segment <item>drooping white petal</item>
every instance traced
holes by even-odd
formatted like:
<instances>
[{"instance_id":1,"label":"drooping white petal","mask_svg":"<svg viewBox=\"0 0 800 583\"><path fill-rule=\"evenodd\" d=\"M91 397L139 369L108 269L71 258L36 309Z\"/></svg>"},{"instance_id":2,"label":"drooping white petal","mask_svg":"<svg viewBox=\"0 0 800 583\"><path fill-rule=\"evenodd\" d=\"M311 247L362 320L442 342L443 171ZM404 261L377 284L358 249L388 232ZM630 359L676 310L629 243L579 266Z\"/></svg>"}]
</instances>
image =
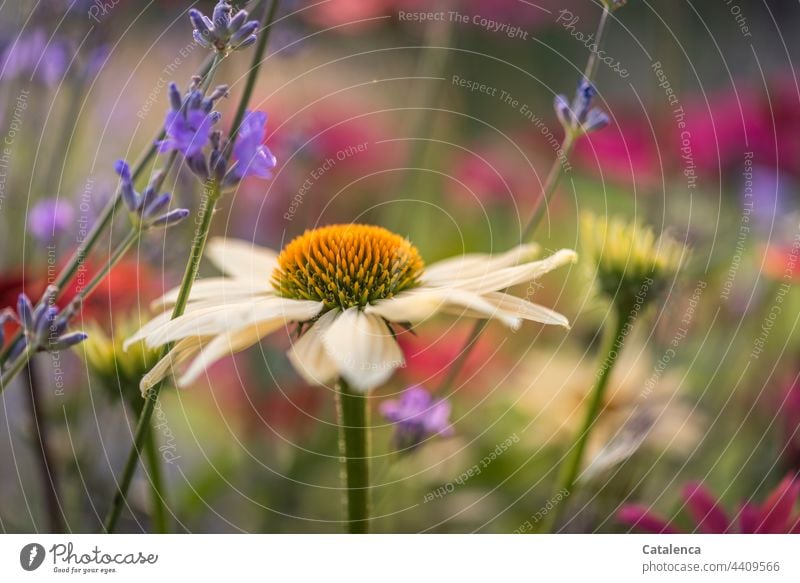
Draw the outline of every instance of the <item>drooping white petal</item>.
<instances>
[{"instance_id":1,"label":"drooping white petal","mask_svg":"<svg viewBox=\"0 0 800 583\"><path fill-rule=\"evenodd\" d=\"M392 298L378 302L364 309L366 313L377 315L389 321L418 323L441 311L445 311L449 313L461 314L471 317L498 319L510 327L517 329L521 323L520 317L499 308L496 304L489 302L481 296L466 290L446 288L437 288L429 289L423 288L400 294Z\"/></svg>"},{"instance_id":2,"label":"drooping white petal","mask_svg":"<svg viewBox=\"0 0 800 583\"><path fill-rule=\"evenodd\" d=\"M545 259L516 266L503 268L480 276L463 279L454 279L449 285L480 294L501 290L525 282L531 281L565 264L574 263L577 259L577 254L571 250L562 249Z\"/></svg>"},{"instance_id":3,"label":"drooping white petal","mask_svg":"<svg viewBox=\"0 0 800 583\"><path fill-rule=\"evenodd\" d=\"M210 340L189 366L178 382L179 386L184 387L192 383L213 364L222 358L243 350L257 343L264 337L284 325L284 319L280 319L267 322L263 322L238 330L219 335Z\"/></svg>"},{"instance_id":4,"label":"drooping white petal","mask_svg":"<svg viewBox=\"0 0 800 583\"><path fill-rule=\"evenodd\" d=\"M368 391L384 383L392 374L395 368L403 366L404 362L402 351L384 322L380 317L373 314L366 314L357 308L349 308L337 316L322 337L327 356L336 364L340 374L353 389L364 392Z\"/></svg>"},{"instance_id":5,"label":"drooping white petal","mask_svg":"<svg viewBox=\"0 0 800 583\"><path fill-rule=\"evenodd\" d=\"M230 301L245 297L272 293L273 289L266 276L262 281L253 281L223 277L217 278L208 278L197 281L193 284L188 302L194 302L215 299L222 301ZM181 287L177 287L170 290L151 304L152 309L162 309L175 305Z\"/></svg>"},{"instance_id":6,"label":"drooping white petal","mask_svg":"<svg viewBox=\"0 0 800 583\"><path fill-rule=\"evenodd\" d=\"M498 309L510 314L514 314L516 317L549 325L557 325L569 328L569 321L567 317L555 311L540 305L518 297L502 292L490 292L482 296L484 299L492 304Z\"/></svg>"},{"instance_id":7,"label":"drooping white petal","mask_svg":"<svg viewBox=\"0 0 800 583\"><path fill-rule=\"evenodd\" d=\"M322 339L339 312L334 310L324 313L292 346L287 354L290 361L304 380L310 384L317 385L327 385L333 383L338 376L338 369L335 363L327 355Z\"/></svg>"},{"instance_id":8,"label":"drooping white petal","mask_svg":"<svg viewBox=\"0 0 800 583\"><path fill-rule=\"evenodd\" d=\"M196 337L191 337L180 341L160 360L143 376L140 382L140 390L143 396L146 396L147 391L166 377L170 372L174 368L198 352L201 348L205 339Z\"/></svg>"},{"instance_id":9,"label":"drooping white petal","mask_svg":"<svg viewBox=\"0 0 800 583\"><path fill-rule=\"evenodd\" d=\"M271 250L243 240L216 237L210 240L207 244L205 254L224 274L237 279L268 282L271 275L277 264L277 253Z\"/></svg>"},{"instance_id":10,"label":"drooping white petal","mask_svg":"<svg viewBox=\"0 0 800 583\"><path fill-rule=\"evenodd\" d=\"M515 247L503 253L494 255L490 254L468 254L443 260L427 266L421 279L423 283L434 285L447 285L454 279L463 279L477 277L500 269L517 265L523 261L534 258L540 250L539 246L535 244L524 244Z\"/></svg>"},{"instance_id":11,"label":"drooping white petal","mask_svg":"<svg viewBox=\"0 0 800 583\"><path fill-rule=\"evenodd\" d=\"M320 312L324 304L320 302L274 297L266 297L262 299L241 301L205 307L198 310L189 311L181 317L169 321L156 330L149 333L144 339L149 347L155 347L190 336L212 336L238 330L257 323L282 319L286 322L310 320Z\"/></svg>"}]
</instances>

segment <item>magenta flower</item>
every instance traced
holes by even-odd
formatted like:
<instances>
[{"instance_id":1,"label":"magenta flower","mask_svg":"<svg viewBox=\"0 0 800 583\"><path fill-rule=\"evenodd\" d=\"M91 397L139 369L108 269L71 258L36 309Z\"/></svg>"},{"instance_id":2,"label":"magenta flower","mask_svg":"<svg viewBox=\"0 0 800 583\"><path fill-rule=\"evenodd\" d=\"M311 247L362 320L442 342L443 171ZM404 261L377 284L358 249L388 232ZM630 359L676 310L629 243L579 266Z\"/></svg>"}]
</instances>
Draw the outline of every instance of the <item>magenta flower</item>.
<instances>
[{"instance_id":1,"label":"magenta flower","mask_svg":"<svg viewBox=\"0 0 800 583\"><path fill-rule=\"evenodd\" d=\"M725 511L707 488L698 483L691 483L684 488L683 495L688 513L695 526L691 531L707 534L800 534L800 511L793 512L800 493L800 479L792 475L787 475L760 506L747 501L741 505L738 513L732 519ZM683 531L665 518L651 511L649 507L641 504L629 504L622 507L617 516L620 522L638 530L651 533L673 534Z\"/></svg>"},{"instance_id":2,"label":"magenta flower","mask_svg":"<svg viewBox=\"0 0 800 583\"><path fill-rule=\"evenodd\" d=\"M420 445L428 438L435 435L446 436L452 435L453 429L449 421L451 406L447 400L434 400L431 394L424 388L420 386L412 386L404 391L398 400L383 401L380 406L380 412L389 421L395 424L395 433L394 437L395 447L401 451L411 451Z\"/></svg>"}]
</instances>

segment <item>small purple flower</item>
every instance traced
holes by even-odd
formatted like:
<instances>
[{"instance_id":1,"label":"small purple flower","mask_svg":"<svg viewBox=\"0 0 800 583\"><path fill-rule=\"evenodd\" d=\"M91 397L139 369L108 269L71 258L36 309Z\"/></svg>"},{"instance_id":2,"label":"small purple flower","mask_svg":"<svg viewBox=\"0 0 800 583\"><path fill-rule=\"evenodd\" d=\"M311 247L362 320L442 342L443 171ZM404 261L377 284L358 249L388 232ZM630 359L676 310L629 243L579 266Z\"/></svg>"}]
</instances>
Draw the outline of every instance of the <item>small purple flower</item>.
<instances>
[{"instance_id":1,"label":"small purple flower","mask_svg":"<svg viewBox=\"0 0 800 583\"><path fill-rule=\"evenodd\" d=\"M449 421L451 406L448 400L435 400L427 390L420 386L412 386L405 390L398 400L383 401L380 406L380 412L389 421L395 424L394 444L398 451L410 451L421 445L428 437L439 435L444 437L452 435L453 429Z\"/></svg>"},{"instance_id":2,"label":"small purple flower","mask_svg":"<svg viewBox=\"0 0 800 583\"><path fill-rule=\"evenodd\" d=\"M596 94L596 88L584 78L577 88L575 97L571 104L565 95L557 95L554 104L556 113L563 127L569 132L574 132L578 135L594 132L607 126L610 122L608 115L598 108L593 108L592 103Z\"/></svg>"},{"instance_id":3,"label":"small purple flower","mask_svg":"<svg viewBox=\"0 0 800 583\"><path fill-rule=\"evenodd\" d=\"M162 175L158 174L154 175L153 180L141 194L136 191L133 184L133 178L128 163L124 160L118 160L115 164L115 170L120 177L120 189L123 202L136 223L144 228L159 227L168 227L184 219L190 212L186 209L175 209L171 211L166 211L172 199L170 192L158 194L155 184L160 184Z\"/></svg>"},{"instance_id":4,"label":"small purple flower","mask_svg":"<svg viewBox=\"0 0 800 583\"><path fill-rule=\"evenodd\" d=\"M161 154L173 151L179 151L188 160L202 155L202 151L208 142L214 124L219 120L220 116L218 112L212 111L215 101L227 93L227 87L219 86L209 97L205 98L200 90L192 89L184 100L176 85L172 82L169 87L169 93L171 108L167 114L164 125L166 136L164 140L157 142L158 150Z\"/></svg>"},{"instance_id":5,"label":"small purple flower","mask_svg":"<svg viewBox=\"0 0 800 583\"><path fill-rule=\"evenodd\" d=\"M74 210L72 206L63 200L55 198L49 198L36 203L31 210L28 217L28 226L31 232L36 239L43 242L51 241L56 235L68 231L74 222Z\"/></svg>"},{"instance_id":6,"label":"small purple flower","mask_svg":"<svg viewBox=\"0 0 800 583\"><path fill-rule=\"evenodd\" d=\"M246 113L239 130L232 150L236 160L225 177L225 184L228 186L236 184L246 177L253 176L265 179L272 179L272 171L277 163L275 156L263 143L266 133L267 113L255 111Z\"/></svg>"},{"instance_id":7,"label":"small purple flower","mask_svg":"<svg viewBox=\"0 0 800 583\"><path fill-rule=\"evenodd\" d=\"M18 297L16 318L21 324L24 334L11 349L10 358L14 358L19 355L26 346L34 346L36 350L53 352L73 346L88 338L86 334L82 332L66 333L71 318L75 314L74 310L68 309L62 312L54 305L57 289L51 285L45 292L42 298L35 308L26 294L22 293Z\"/></svg>"},{"instance_id":8,"label":"small purple flower","mask_svg":"<svg viewBox=\"0 0 800 583\"><path fill-rule=\"evenodd\" d=\"M255 43L257 39L256 32L259 26L259 22L255 20L248 21L249 13L242 9L232 16L232 7L227 0L222 0L216 4L211 19L195 9L190 9L188 14L193 27L193 37L200 46L223 53L233 50L241 50Z\"/></svg>"}]
</instances>

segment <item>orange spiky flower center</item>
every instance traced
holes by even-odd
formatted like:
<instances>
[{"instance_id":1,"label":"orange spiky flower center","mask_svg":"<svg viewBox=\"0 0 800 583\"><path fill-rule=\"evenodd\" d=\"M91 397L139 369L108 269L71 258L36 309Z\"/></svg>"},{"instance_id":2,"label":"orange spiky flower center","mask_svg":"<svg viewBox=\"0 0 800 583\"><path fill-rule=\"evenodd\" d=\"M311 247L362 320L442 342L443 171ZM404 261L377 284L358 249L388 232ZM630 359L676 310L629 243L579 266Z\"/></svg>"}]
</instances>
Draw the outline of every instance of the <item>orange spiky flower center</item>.
<instances>
[{"instance_id":1,"label":"orange spiky flower center","mask_svg":"<svg viewBox=\"0 0 800 583\"><path fill-rule=\"evenodd\" d=\"M272 275L272 283L278 294L283 297L324 302L327 309L338 308L363 307L378 300L389 298L401 291L416 286L425 265L415 247L406 239L381 227L355 224L329 226L307 231L284 247L278 258L278 264Z\"/></svg>"}]
</instances>

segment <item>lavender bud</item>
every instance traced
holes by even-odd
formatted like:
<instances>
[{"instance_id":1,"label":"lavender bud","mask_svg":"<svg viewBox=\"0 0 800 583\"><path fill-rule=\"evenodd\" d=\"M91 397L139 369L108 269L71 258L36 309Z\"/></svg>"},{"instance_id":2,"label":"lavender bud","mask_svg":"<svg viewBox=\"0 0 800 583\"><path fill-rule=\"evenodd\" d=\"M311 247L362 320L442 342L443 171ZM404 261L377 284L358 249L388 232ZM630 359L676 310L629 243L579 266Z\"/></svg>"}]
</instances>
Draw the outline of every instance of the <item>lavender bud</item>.
<instances>
[{"instance_id":1,"label":"lavender bud","mask_svg":"<svg viewBox=\"0 0 800 583\"><path fill-rule=\"evenodd\" d=\"M197 44L207 49L213 49L214 47L200 31L194 30L192 34L193 38Z\"/></svg>"},{"instance_id":2,"label":"lavender bud","mask_svg":"<svg viewBox=\"0 0 800 583\"><path fill-rule=\"evenodd\" d=\"M256 43L257 39L256 35L251 35L245 39L240 43L232 46L231 48L235 50L240 50L248 47Z\"/></svg>"},{"instance_id":3,"label":"lavender bud","mask_svg":"<svg viewBox=\"0 0 800 583\"><path fill-rule=\"evenodd\" d=\"M235 33L237 31L243 26L246 21L248 17L248 13L244 10L239 10L230 20L228 25L228 29L231 33Z\"/></svg>"},{"instance_id":4,"label":"lavender bud","mask_svg":"<svg viewBox=\"0 0 800 583\"><path fill-rule=\"evenodd\" d=\"M13 345L10 349L8 353L8 361L12 361L18 357L25 349L27 346L27 341L24 336L18 339Z\"/></svg>"},{"instance_id":5,"label":"lavender bud","mask_svg":"<svg viewBox=\"0 0 800 583\"><path fill-rule=\"evenodd\" d=\"M573 113L577 121L581 124L585 122L593 100L596 94L596 91L594 87L588 80L584 79L581 83L578 88L573 106Z\"/></svg>"},{"instance_id":6,"label":"lavender bud","mask_svg":"<svg viewBox=\"0 0 800 583\"><path fill-rule=\"evenodd\" d=\"M185 158L186 163L190 170L203 181L207 180L209 176L209 173L205 158L201 152L199 154L191 156Z\"/></svg>"},{"instance_id":7,"label":"lavender bud","mask_svg":"<svg viewBox=\"0 0 800 583\"><path fill-rule=\"evenodd\" d=\"M218 32L227 30L228 25L230 21L230 15L232 8L228 2L224 0L217 3L213 11L212 19L215 30Z\"/></svg>"},{"instance_id":8,"label":"lavender bud","mask_svg":"<svg viewBox=\"0 0 800 583\"><path fill-rule=\"evenodd\" d=\"M245 24L231 37L230 42L231 45L234 49L241 45L242 42L255 33L259 26L259 21L250 21Z\"/></svg>"},{"instance_id":9,"label":"lavender bud","mask_svg":"<svg viewBox=\"0 0 800 583\"><path fill-rule=\"evenodd\" d=\"M64 335L58 338L53 342L50 343L47 348L48 351L57 351L72 347L82 342L88 338L87 334L83 332L76 332Z\"/></svg>"},{"instance_id":10,"label":"lavender bud","mask_svg":"<svg viewBox=\"0 0 800 583\"><path fill-rule=\"evenodd\" d=\"M45 310L39 317L35 324L34 336L37 344L42 344L46 342L48 337L48 334L59 312L57 308L52 306Z\"/></svg>"},{"instance_id":11,"label":"lavender bud","mask_svg":"<svg viewBox=\"0 0 800 583\"><path fill-rule=\"evenodd\" d=\"M137 209L139 204L138 197L133 187L130 169L127 163L123 160L118 160L115 164L115 169L121 179L121 194L124 202L129 211L133 212Z\"/></svg>"},{"instance_id":12,"label":"lavender bud","mask_svg":"<svg viewBox=\"0 0 800 583\"><path fill-rule=\"evenodd\" d=\"M183 101L183 98L177 85L173 82L169 84L168 92L171 106L172 109L177 111L181 109Z\"/></svg>"},{"instance_id":13,"label":"lavender bud","mask_svg":"<svg viewBox=\"0 0 800 583\"><path fill-rule=\"evenodd\" d=\"M176 209L169 212L152 222L151 226L155 228L172 226L178 223L184 219L189 215L189 209Z\"/></svg>"},{"instance_id":14,"label":"lavender bud","mask_svg":"<svg viewBox=\"0 0 800 583\"><path fill-rule=\"evenodd\" d=\"M34 320L33 307L29 299L26 294L22 293L18 296L17 311L20 322L23 328L27 332L31 332L34 328Z\"/></svg>"},{"instance_id":15,"label":"lavender bud","mask_svg":"<svg viewBox=\"0 0 800 583\"><path fill-rule=\"evenodd\" d=\"M168 206L171 199L171 194L167 193L164 193L154 199L145 207L142 213L142 217L145 221L151 219L157 215Z\"/></svg>"},{"instance_id":16,"label":"lavender bud","mask_svg":"<svg viewBox=\"0 0 800 583\"><path fill-rule=\"evenodd\" d=\"M192 25L197 32L204 36L210 35L210 27L206 20L204 16L199 10L193 8L188 11L188 15Z\"/></svg>"},{"instance_id":17,"label":"lavender bud","mask_svg":"<svg viewBox=\"0 0 800 583\"><path fill-rule=\"evenodd\" d=\"M558 118L562 125L567 128L571 128L574 124L572 117L569 103L567 97L564 95L557 95L555 98L554 107Z\"/></svg>"},{"instance_id":18,"label":"lavender bud","mask_svg":"<svg viewBox=\"0 0 800 583\"><path fill-rule=\"evenodd\" d=\"M610 124L610 120L607 114L596 108L590 111L583 126L584 132L589 133L602 129Z\"/></svg>"}]
</instances>

